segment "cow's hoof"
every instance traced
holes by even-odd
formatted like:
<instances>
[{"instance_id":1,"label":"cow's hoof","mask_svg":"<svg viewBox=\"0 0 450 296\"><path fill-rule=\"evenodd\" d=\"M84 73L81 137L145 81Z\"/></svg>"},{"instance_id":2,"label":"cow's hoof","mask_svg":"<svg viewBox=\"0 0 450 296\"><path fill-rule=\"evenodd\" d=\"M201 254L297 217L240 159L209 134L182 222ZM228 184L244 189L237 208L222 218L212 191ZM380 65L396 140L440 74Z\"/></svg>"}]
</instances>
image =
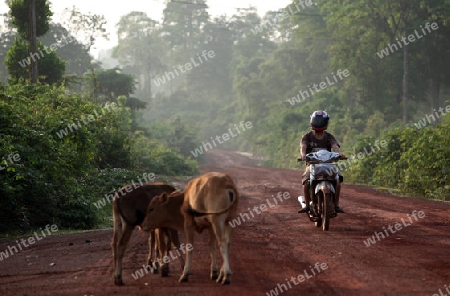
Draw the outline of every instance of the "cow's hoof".
<instances>
[{"instance_id":1,"label":"cow's hoof","mask_svg":"<svg viewBox=\"0 0 450 296\"><path fill-rule=\"evenodd\" d=\"M147 270L151 271L151 273L156 274L158 273L158 268L156 266L152 267L152 265L147 265Z\"/></svg>"},{"instance_id":2,"label":"cow's hoof","mask_svg":"<svg viewBox=\"0 0 450 296\"><path fill-rule=\"evenodd\" d=\"M179 282L188 282L188 277L181 276L179 280Z\"/></svg>"},{"instance_id":3,"label":"cow's hoof","mask_svg":"<svg viewBox=\"0 0 450 296\"><path fill-rule=\"evenodd\" d=\"M218 278L216 282L219 283L224 284L222 285L226 284L230 284L231 282L231 274L229 273L227 273L223 271L221 271Z\"/></svg>"},{"instance_id":4,"label":"cow's hoof","mask_svg":"<svg viewBox=\"0 0 450 296\"><path fill-rule=\"evenodd\" d=\"M121 277L118 277L114 279L115 286L116 285L124 285L124 284Z\"/></svg>"},{"instance_id":5,"label":"cow's hoof","mask_svg":"<svg viewBox=\"0 0 450 296\"><path fill-rule=\"evenodd\" d=\"M225 273L221 270L218 277L216 281L217 283L221 283L225 277Z\"/></svg>"},{"instance_id":6,"label":"cow's hoof","mask_svg":"<svg viewBox=\"0 0 450 296\"><path fill-rule=\"evenodd\" d=\"M231 283L231 277L232 276L228 275L224 277L220 277L217 279L217 283L221 283L222 285L226 285Z\"/></svg>"},{"instance_id":7,"label":"cow's hoof","mask_svg":"<svg viewBox=\"0 0 450 296\"><path fill-rule=\"evenodd\" d=\"M161 276L164 277L168 277L169 275L169 270L167 269L161 269Z\"/></svg>"},{"instance_id":8,"label":"cow's hoof","mask_svg":"<svg viewBox=\"0 0 450 296\"><path fill-rule=\"evenodd\" d=\"M211 279L212 280L217 280L218 278L218 272L216 269L215 271L211 271L211 277L210 275Z\"/></svg>"},{"instance_id":9,"label":"cow's hoof","mask_svg":"<svg viewBox=\"0 0 450 296\"><path fill-rule=\"evenodd\" d=\"M231 279L227 278L229 279L224 279L221 284L223 285L227 285L231 283Z\"/></svg>"}]
</instances>

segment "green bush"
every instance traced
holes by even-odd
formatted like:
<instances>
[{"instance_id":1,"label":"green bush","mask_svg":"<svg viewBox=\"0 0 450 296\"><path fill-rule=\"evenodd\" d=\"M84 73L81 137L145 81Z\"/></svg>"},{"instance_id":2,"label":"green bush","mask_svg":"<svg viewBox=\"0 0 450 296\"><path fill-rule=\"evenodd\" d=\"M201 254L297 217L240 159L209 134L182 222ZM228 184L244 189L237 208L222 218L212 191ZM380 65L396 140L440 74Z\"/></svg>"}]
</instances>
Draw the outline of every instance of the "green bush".
<instances>
[{"instance_id":1,"label":"green bush","mask_svg":"<svg viewBox=\"0 0 450 296\"><path fill-rule=\"evenodd\" d=\"M422 129L419 136L415 140L413 144L400 158L407 164L402 180L399 185L400 189L404 192L425 196L436 199L450 200L450 148L448 144L450 137L450 124L443 123L435 127L430 127Z\"/></svg>"},{"instance_id":2,"label":"green bush","mask_svg":"<svg viewBox=\"0 0 450 296\"><path fill-rule=\"evenodd\" d=\"M92 203L88 199L80 198L71 200L70 200L61 204L57 207L57 215L55 218L55 223L63 228L72 229L89 229L95 227L99 221L99 217L96 209Z\"/></svg>"},{"instance_id":3,"label":"green bush","mask_svg":"<svg viewBox=\"0 0 450 296\"><path fill-rule=\"evenodd\" d=\"M380 137L380 139L387 141L387 147L381 150L372 156L364 158L345 172L349 181L400 189L401 193L442 200L450 200L450 149L448 145L450 123L445 121L435 127L430 126L419 130L411 128L397 129ZM369 147L369 143L373 143L374 138L364 138L357 146L357 150L361 151L365 147Z\"/></svg>"},{"instance_id":4,"label":"green bush","mask_svg":"<svg viewBox=\"0 0 450 296\"><path fill-rule=\"evenodd\" d=\"M196 162L192 160L185 161L182 156L159 143L143 135L137 137L130 135L130 127L132 122L130 109L119 102L120 107L105 112L105 106L94 103L80 94L67 94L64 88L45 85L35 86L19 84L6 87L0 91L0 164L6 169L0 170L0 204L3 213L0 219L0 232L9 231L23 227L23 215L27 217L32 228L38 228L49 223L58 223L59 227L78 228L91 228L111 215L111 206L104 209L97 209L92 204L127 183L142 177L143 172L173 175L192 175L196 170ZM18 157L17 161L8 160L9 155Z\"/></svg>"},{"instance_id":5,"label":"green bush","mask_svg":"<svg viewBox=\"0 0 450 296\"><path fill-rule=\"evenodd\" d=\"M158 174L169 175L193 175L197 173L197 162L189 158L185 159L179 154L171 149L163 146L160 142L155 139L149 139L141 133L137 133L134 140L134 144L131 151L135 162L138 168Z\"/></svg>"}]
</instances>

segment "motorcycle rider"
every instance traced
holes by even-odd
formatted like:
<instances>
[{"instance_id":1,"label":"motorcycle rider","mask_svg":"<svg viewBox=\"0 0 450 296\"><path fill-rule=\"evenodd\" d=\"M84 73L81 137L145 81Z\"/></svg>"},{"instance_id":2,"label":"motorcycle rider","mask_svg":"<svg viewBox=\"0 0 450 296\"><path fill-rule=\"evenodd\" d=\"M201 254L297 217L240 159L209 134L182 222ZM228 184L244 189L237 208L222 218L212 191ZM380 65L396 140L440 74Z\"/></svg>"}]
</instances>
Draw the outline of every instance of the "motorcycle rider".
<instances>
[{"instance_id":1,"label":"motorcycle rider","mask_svg":"<svg viewBox=\"0 0 450 296\"><path fill-rule=\"evenodd\" d=\"M328 114L325 111L319 110L313 112L310 117L310 123L312 130L304 135L301 140L300 145L301 159L306 161L306 154L322 149L325 149L331 152L331 149L340 154L340 158L344 159L346 158L344 154L340 153L340 145L332 134L325 131L327 128L329 120ZM310 175L310 166L307 162L305 171L302 177L303 190L305 198L306 206L297 212L299 213L308 212L310 208L310 187L309 183ZM340 171L338 171L339 179L336 184L335 207L336 212L344 213L343 209L339 205L339 199L341 187L339 183L343 182L343 177Z\"/></svg>"}]
</instances>

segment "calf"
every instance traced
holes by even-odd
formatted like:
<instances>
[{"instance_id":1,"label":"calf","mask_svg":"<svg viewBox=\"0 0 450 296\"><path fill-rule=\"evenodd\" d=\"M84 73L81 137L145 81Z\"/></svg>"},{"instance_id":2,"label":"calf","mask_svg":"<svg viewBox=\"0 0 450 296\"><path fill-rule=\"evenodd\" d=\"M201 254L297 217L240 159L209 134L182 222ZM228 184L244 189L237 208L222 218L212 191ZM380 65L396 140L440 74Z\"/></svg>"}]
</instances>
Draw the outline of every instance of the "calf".
<instances>
[{"instance_id":1,"label":"calf","mask_svg":"<svg viewBox=\"0 0 450 296\"><path fill-rule=\"evenodd\" d=\"M211 256L211 279L215 280L219 283L228 284L231 282L231 271L229 265L229 252L231 231L232 229L228 222L237 217L237 208L239 196L237 189L231 177L222 173L210 172L190 181L186 188L183 192L175 192L169 195L165 193L153 199L148 206L146 218L142 224L142 228L145 232L158 227L168 227L179 230L185 230L187 241L186 246L193 245L194 231L201 233L204 229L208 229L209 233L209 249ZM188 281L188 277L191 273L192 249L187 248L186 262L183 273L180 278L180 282ZM219 245L221 254L223 259L223 264L219 272L217 266L215 244L214 238L216 238Z\"/></svg>"},{"instance_id":2,"label":"calf","mask_svg":"<svg viewBox=\"0 0 450 296\"><path fill-rule=\"evenodd\" d=\"M114 196L113 203L114 231L113 238L111 245L113 250L114 264L114 281L116 285L123 285L122 276L122 261L127 244L135 227L141 225L145 217L147 206L153 198L165 192L169 193L176 190L173 186L162 183L148 183L129 191L130 185L124 185L120 191L121 195L117 192ZM156 243L156 252L162 257L170 250L171 242L177 247L179 247L178 235L177 230L160 228L154 232L152 229L149 239L149 254L147 262L147 266L152 266L156 269L157 267L153 261L153 249ZM161 276L167 276L168 272L168 264L161 266ZM167 245L165 245L164 235L168 235L169 239ZM182 269L185 264L181 258ZM155 239L155 234L158 238L158 240Z\"/></svg>"}]
</instances>

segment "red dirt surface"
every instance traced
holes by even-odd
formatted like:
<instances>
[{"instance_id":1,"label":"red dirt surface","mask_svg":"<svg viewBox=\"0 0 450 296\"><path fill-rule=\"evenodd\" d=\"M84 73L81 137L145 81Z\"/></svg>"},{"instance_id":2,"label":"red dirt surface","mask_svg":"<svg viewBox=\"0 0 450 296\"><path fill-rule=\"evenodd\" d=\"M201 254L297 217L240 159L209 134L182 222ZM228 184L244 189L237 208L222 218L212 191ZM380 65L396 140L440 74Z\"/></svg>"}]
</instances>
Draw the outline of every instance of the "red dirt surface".
<instances>
[{"instance_id":1,"label":"red dirt surface","mask_svg":"<svg viewBox=\"0 0 450 296\"><path fill-rule=\"evenodd\" d=\"M450 284L450 204L441 202L395 196L363 186L343 185L341 203L346 212L331 220L329 231L325 232L315 227L305 214L298 214L299 204L296 197L301 194L301 171L260 167L256 160L234 153L212 149L207 156L208 164L201 166L201 172L218 171L230 174L236 181L242 196L240 202L239 213L248 213L251 209L254 216L234 228L232 236L230 260L233 273L231 285L222 286L209 279L209 255L207 249L208 232L195 235L193 255L193 273L186 284L177 282L181 272L178 259L170 262L171 274L166 278L149 273L136 280L131 275L147 261L147 237L136 230L133 234L124 257L123 272L124 286L115 286L112 277L112 252L110 248L112 229L65 235L51 235L0 262L0 295L220 295L275 295L275 289L285 295L420 295L447 294L446 289ZM397 221L403 228L388 236L367 247L364 242L376 232L382 232L390 226L394 227ZM279 192L288 192L291 197L270 208ZM408 221L413 211L424 211L425 217L416 220ZM0 243L0 252L18 243L11 240ZM252 208L263 204L267 205L267 210L258 214ZM310 270L317 263L326 263L326 269L316 269ZM179 238L184 242L184 233ZM293 277L295 281L286 282Z\"/></svg>"}]
</instances>

